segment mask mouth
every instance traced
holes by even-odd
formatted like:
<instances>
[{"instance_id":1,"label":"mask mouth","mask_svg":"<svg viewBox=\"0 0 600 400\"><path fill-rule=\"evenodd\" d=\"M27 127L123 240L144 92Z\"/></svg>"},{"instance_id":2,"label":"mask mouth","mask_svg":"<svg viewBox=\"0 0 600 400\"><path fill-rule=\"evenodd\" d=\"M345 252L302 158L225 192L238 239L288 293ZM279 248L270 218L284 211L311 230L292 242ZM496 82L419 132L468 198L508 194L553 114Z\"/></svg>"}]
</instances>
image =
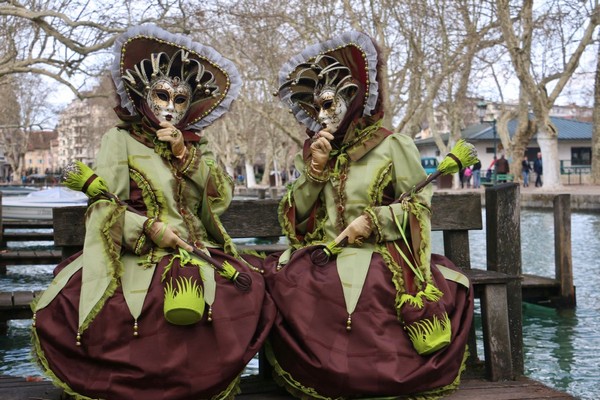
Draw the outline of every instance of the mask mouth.
<instances>
[{"instance_id":1,"label":"mask mouth","mask_svg":"<svg viewBox=\"0 0 600 400\"><path fill-rule=\"evenodd\" d=\"M171 114L167 114L166 116L165 114L165 120L169 122L173 119L173 116Z\"/></svg>"}]
</instances>

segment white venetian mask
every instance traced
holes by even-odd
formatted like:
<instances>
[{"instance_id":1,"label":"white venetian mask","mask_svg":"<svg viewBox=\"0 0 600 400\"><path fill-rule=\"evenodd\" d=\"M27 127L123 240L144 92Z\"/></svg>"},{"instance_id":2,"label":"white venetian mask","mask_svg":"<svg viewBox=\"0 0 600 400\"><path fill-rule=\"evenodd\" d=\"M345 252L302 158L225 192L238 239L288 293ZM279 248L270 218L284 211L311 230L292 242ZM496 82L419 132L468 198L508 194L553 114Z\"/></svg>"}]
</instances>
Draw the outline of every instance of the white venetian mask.
<instances>
[{"instance_id":1,"label":"white venetian mask","mask_svg":"<svg viewBox=\"0 0 600 400\"><path fill-rule=\"evenodd\" d=\"M335 94L334 90L328 89L324 89L315 97L315 105L318 111L319 111L318 118L319 123L331 133L336 132L347 113L348 109L348 106L345 98L339 94Z\"/></svg>"},{"instance_id":2,"label":"white venetian mask","mask_svg":"<svg viewBox=\"0 0 600 400\"><path fill-rule=\"evenodd\" d=\"M191 100L191 87L187 82L183 82L177 77L172 78L161 78L152 84L147 94L146 99L149 106L153 113L160 122L167 121L174 125L178 123L185 115L189 108Z\"/></svg>"}]
</instances>

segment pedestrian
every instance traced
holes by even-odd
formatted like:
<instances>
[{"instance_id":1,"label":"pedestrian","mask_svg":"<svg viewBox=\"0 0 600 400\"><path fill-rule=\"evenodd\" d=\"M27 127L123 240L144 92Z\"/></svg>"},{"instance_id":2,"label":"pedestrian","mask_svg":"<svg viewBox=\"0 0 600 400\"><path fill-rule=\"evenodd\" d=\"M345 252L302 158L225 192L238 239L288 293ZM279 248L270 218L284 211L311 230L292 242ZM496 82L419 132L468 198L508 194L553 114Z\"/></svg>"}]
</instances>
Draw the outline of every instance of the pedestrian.
<instances>
[{"instance_id":1,"label":"pedestrian","mask_svg":"<svg viewBox=\"0 0 600 400\"><path fill-rule=\"evenodd\" d=\"M278 94L299 122L306 126L308 137L294 162L301 174L280 204L280 220L291 247L281 254L269 256L265 261L265 277L267 288L278 308L279 316L271 332L267 355L279 382L295 396L308 399L394 397L408 395L416 397L441 396L457 387L463 367L472 309L472 289L467 280L463 286L453 274L458 272L448 258L431 254L430 211L432 188L428 186L400 202L396 201L403 193L409 193L428 176L421 165L419 152L410 136L392 132L383 126L384 108L380 71L383 65L375 43L366 34L352 31L322 43L315 44L292 58L281 68ZM334 249L331 258L312 257L326 242Z\"/></svg>"},{"instance_id":2,"label":"pedestrian","mask_svg":"<svg viewBox=\"0 0 600 400\"><path fill-rule=\"evenodd\" d=\"M527 156L525 155L522 161L522 170L523 186L528 188L529 184L529 177L531 169Z\"/></svg>"},{"instance_id":3,"label":"pedestrian","mask_svg":"<svg viewBox=\"0 0 600 400\"><path fill-rule=\"evenodd\" d=\"M496 161L495 166L495 170L496 174L497 182L506 182L506 178L504 177L503 177L499 179L498 176L500 175L504 175L508 174L510 170L508 161L505 157L503 153L500 158Z\"/></svg>"},{"instance_id":4,"label":"pedestrian","mask_svg":"<svg viewBox=\"0 0 600 400\"><path fill-rule=\"evenodd\" d=\"M534 162L534 171L536 174L535 187L542 187L543 183L542 181L543 169L542 153L538 151L536 160Z\"/></svg>"},{"instance_id":5,"label":"pedestrian","mask_svg":"<svg viewBox=\"0 0 600 400\"><path fill-rule=\"evenodd\" d=\"M467 189L471 187L471 183L472 171L471 167L468 167L464 169L463 177L464 175L464 181L466 185Z\"/></svg>"},{"instance_id":6,"label":"pedestrian","mask_svg":"<svg viewBox=\"0 0 600 400\"><path fill-rule=\"evenodd\" d=\"M473 187L473 188L477 189L480 188L481 180L481 169L482 165L480 161L478 160L472 167Z\"/></svg>"}]
</instances>

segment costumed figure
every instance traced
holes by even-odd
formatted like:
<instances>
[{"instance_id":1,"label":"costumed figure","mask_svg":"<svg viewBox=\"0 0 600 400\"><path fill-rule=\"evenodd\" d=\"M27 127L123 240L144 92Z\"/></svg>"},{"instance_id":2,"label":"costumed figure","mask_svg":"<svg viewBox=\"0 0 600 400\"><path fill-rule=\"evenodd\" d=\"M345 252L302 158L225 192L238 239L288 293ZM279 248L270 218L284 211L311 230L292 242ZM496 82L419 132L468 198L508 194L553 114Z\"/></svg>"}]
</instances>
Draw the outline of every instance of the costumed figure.
<instances>
[{"instance_id":1,"label":"costumed figure","mask_svg":"<svg viewBox=\"0 0 600 400\"><path fill-rule=\"evenodd\" d=\"M431 186L417 185L427 179L417 149L411 137L390 131L382 126L383 113L381 88L379 82L381 63L376 45L369 36L358 32L347 32L336 38L309 47L286 63L280 70L278 95L298 120L306 126L309 138L296 158L296 168L302 172L280 204L280 221L291 246L288 250L265 259L265 280L279 313L266 346L267 356L273 366L276 380L297 397L308 399L370 398L418 395L422 398L435 398L457 388L468 355L467 342L473 315L473 293L470 282L446 257L430 254Z\"/></svg>"},{"instance_id":2,"label":"costumed figure","mask_svg":"<svg viewBox=\"0 0 600 400\"><path fill-rule=\"evenodd\" d=\"M219 215L225 211L233 197L233 181L216 163L200 131L225 113L239 93L242 81L235 66L212 48L192 41L184 36L169 33L153 25L143 25L129 29L116 40L112 75L121 104L115 109L122 122L103 136L94 173L83 176L76 163L67 180L81 179L80 186L91 197L86 214L86 233L83 250L57 266L52 284L32 307L34 312L33 334L34 352L44 372L68 394L77 399L229 399L237 393L240 374L262 345L274 320L276 310L259 271L263 261L256 257L240 255L220 222ZM234 282L240 276L247 278L242 291Z\"/></svg>"}]
</instances>

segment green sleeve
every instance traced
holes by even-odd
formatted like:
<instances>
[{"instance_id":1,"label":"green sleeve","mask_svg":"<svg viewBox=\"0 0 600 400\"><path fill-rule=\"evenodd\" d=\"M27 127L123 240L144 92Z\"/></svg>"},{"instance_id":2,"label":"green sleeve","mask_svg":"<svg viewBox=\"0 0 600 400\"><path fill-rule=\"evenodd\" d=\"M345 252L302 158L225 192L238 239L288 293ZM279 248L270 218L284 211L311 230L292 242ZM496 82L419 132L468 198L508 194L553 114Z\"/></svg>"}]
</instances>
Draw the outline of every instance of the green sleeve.
<instances>
[{"instance_id":1,"label":"green sleeve","mask_svg":"<svg viewBox=\"0 0 600 400\"><path fill-rule=\"evenodd\" d=\"M301 153L298 153L295 158L295 168L302 173L294 183L293 190L293 198L296 210L297 225L297 229L301 229L301 225L305 221L321 193L321 192L327 181L326 180L320 181L308 177L304 160Z\"/></svg>"},{"instance_id":2,"label":"green sleeve","mask_svg":"<svg viewBox=\"0 0 600 400\"><path fill-rule=\"evenodd\" d=\"M429 223L421 211L429 211L433 192L430 184L410 199L410 205L397 203L385 206L376 206L366 212L372 217L375 227L374 232L377 236L378 241L394 241L400 239L402 235L400 228L406 212L418 212L423 218L423 228L427 228ZM422 180L426 179L427 175L421 165L419 152L411 138L402 134L394 134L390 139L390 147L391 157L393 161L392 180L395 190L395 199L399 198L402 193L409 191Z\"/></svg>"},{"instance_id":3,"label":"green sleeve","mask_svg":"<svg viewBox=\"0 0 600 400\"><path fill-rule=\"evenodd\" d=\"M96 167L95 172L107 182L110 191L120 199L125 200L129 199L130 193L130 180L128 158L127 138L128 132L114 127L103 136L100 149L97 156ZM122 236L122 246L138 255L147 250L146 244L149 240L144 233L144 224L149 218L130 211L126 211L123 219Z\"/></svg>"}]
</instances>

